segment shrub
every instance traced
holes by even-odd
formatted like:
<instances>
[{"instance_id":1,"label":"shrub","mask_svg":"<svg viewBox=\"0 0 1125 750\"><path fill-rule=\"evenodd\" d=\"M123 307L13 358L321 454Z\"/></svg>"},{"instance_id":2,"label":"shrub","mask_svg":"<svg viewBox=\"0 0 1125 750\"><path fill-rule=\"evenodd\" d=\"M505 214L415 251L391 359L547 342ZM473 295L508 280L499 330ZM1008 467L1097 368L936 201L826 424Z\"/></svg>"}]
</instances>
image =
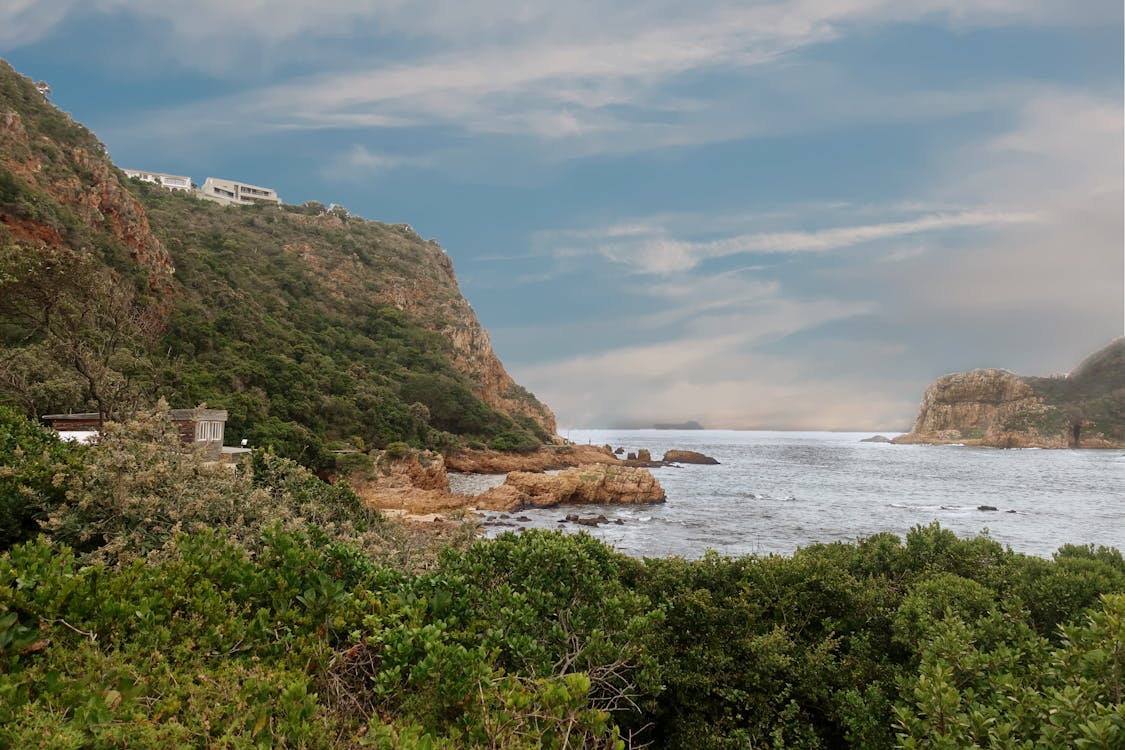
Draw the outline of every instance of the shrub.
<instances>
[{"instance_id":1,"label":"shrub","mask_svg":"<svg viewBox=\"0 0 1125 750\"><path fill-rule=\"evenodd\" d=\"M505 452L528 453L538 450L542 443L531 434L523 430L508 430L492 438L488 443L488 447L493 450Z\"/></svg>"}]
</instances>

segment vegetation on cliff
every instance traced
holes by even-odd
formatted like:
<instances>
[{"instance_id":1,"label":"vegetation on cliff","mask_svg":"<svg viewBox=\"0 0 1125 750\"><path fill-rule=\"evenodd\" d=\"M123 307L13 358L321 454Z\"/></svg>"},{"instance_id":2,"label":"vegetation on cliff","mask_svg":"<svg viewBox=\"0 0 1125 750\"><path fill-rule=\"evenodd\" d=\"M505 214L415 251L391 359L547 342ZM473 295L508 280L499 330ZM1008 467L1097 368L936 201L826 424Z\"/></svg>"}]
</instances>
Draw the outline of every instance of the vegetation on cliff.
<instances>
[{"instance_id":1,"label":"vegetation on cliff","mask_svg":"<svg viewBox=\"0 0 1125 750\"><path fill-rule=\"evenodd\" d=\"M1117 550L1067 546L1048 561L1013 553L985 537L963 540L935 526L915 528L902 540L884 533L853 544L816 545L786 557L635 560L589 537L535 532L449 546L437 555L361 506L345 485L329 487L294 463L260 454L246 472L215 472L166 435L166 414L124 425L88 447L66 445L10 410L0 415L4 500L18 494L41 522L42 536L17 523L0 562L0 747L540 748L893 748L1036 747L1121 748L1125 733L1125 561Z\"/></svg>"},{"instance_id":2,"label":"vegetation on cliff","mask_svg":"<svg viewBox=\"0 0 1125 750\"><path fill-rule=\"evenodd\" d=\"M555 432L552 413L508 377L456 283L448 255L407 228L367 221L315 204L299 207L226 207L123 178L92 134L51 105L32 85L0 61L0 400L31 414L89 410L112 416L126 415L163 397L178 406L208 405L229 410L228 432L322 470L331 464L330 446L383 446L396 440L440 449L463 441L531 451Z\"/></svg>"}]
</instances>

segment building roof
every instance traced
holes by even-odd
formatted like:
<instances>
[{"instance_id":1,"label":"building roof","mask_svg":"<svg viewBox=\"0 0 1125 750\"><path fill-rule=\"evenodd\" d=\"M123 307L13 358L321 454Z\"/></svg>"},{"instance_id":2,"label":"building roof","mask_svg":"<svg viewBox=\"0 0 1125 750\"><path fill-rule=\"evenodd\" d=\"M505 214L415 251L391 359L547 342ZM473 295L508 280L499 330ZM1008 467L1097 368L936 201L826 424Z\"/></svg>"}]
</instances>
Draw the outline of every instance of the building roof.
<instances>
[{"instance_id":1,"label":"building roof","mask_svg":"<svg viewBox=\"0 0 1125 750\"><path fill-rule=\"evenodd\" d=\"M169 413L172 420L179 421L226 421L229 413L225 410L215 409L171 409ZM97 420L102 416L98 413L72 413L70 414L61 414L43 415L41 419L56 421L84 421Z\"/></svg>"}]
</instances>

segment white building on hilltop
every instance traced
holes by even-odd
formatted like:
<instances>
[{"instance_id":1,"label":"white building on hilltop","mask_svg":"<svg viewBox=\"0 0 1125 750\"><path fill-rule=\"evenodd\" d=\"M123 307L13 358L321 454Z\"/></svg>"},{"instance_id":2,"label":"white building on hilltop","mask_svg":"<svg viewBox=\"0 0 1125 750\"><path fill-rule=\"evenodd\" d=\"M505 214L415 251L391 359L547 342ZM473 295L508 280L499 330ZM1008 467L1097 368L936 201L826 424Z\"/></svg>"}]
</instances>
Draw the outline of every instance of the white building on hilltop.
<instances>
[{"instance_id":1,"label":"white building on hilltop","mask_svg":"<svg viewBox=\"0 0 1125 750\"><path fill-rule=\"evenodd\" d=\"M201 188L196 192L200 197L227 205L250 205L258 203L264 203L281 204L281 200L275 191L271 189L230 180L226 180L208 177Z\"/></svg>"},{"instance_id":2,"label":"white building on hilltop","mask_svg":"<svg viewBox=\"0 0 1125 750\"><path fill-rule=\"evenodd\" d=\"M168 174L141 170L124 169L122 170L129 178L136 178L146 182L157 184L167 189L174 190L191 190L193 186L190 176L185 176Z\"/></svg>"}]
</instances>

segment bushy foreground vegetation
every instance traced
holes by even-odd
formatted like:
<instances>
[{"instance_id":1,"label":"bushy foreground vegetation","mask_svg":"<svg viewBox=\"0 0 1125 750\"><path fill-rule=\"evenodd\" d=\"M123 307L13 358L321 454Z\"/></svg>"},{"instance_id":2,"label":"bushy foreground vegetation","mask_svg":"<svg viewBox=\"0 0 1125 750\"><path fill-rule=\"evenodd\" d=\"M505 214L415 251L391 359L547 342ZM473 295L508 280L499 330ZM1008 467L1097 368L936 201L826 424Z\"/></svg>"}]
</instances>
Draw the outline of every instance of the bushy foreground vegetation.
<instances>
[{"instance_id":1,"label":"bushy foreground vegetation","mask_svg":"<svg viewBox=\"0 0 1125 750\"><path fill-rule=\"evenodd\" d=\"M249 472L213 471L171 442L162 444L158 421L123 427L90 448L69 449L11 414L0 422L0 502L13 521L0 567L0 746L18 748L200 747L385 748L1120 748L1125 744L1125 562L1116 550L1067 546L1050 561L1013 553L987 538L964 540L936 526L915 529L903 540L888 535L801 550L792 556L640 560L622 556L589 536L539 532L450 545L435 556L358 503L346 486L329 487L289 461L261 455Z\"/></svg>"}]
</instances>

